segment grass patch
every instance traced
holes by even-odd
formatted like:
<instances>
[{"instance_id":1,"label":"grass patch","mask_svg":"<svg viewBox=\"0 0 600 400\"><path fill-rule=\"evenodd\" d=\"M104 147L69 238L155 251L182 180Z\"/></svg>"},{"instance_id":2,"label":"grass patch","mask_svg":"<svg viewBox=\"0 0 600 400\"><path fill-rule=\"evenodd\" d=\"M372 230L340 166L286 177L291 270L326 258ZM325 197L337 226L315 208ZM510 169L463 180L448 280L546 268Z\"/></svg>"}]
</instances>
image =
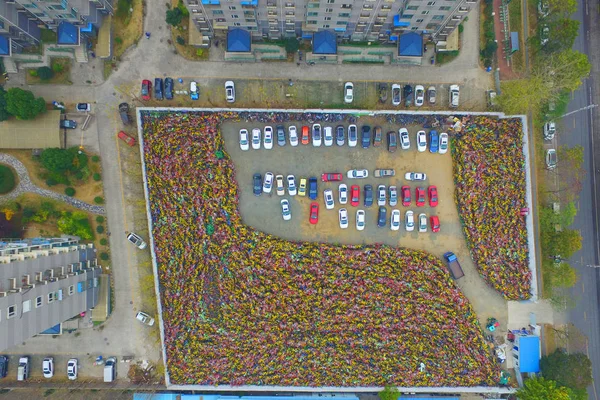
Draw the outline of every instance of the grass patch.
<instances>
[{"instance_id":1,"label":"grass patch","mask_svg":"<svg viewBox=\"0 0 600 400\"><path fill-rule=\"evenodd\" d=\"M12 169L8 166L0 164L0 194L5 194L11 192L16 186L16 176Z\"/></svg>"},{"instance_id":2,"label":"grass patch","mask_svg":"<svg viewBox=\"0 0 600 400\"><path fill-rule=\"evenodd\" d=\"M103 76L105 80L109 77L114 69L116 69L116 63L109 60L104 60L103 71Z\"/></svg>"},{"instance_id":3,"label":"grass patch","mask_svg":"<svg viewBox=\"0 0 600 400\"><path fill-rule=\"evenodd\" d=\"M62 57L58 58L52 58L51 67L54 72L53 76L47 80L43 80L38 76L33 76L30 71L37 71L37 69L28 69L25 74L26 78L26 83L31 85L38 84L56 84L71 85L72 83L70 73L73 60L67 57Z\"/></svg>"},{"instance_id":4,"label":"grass patch","mask_svg":"<svg viewBox=\"0 0 600 400\"><path fill-rule=\"evenodd\" d=\"M113 33L114 37L113 46L113 55L119 59L122 54L131 46L137 43L140 39L143 33L143 5L142 0L131 0L131 6L134 10L130 13L120 14L113 16ZM106 72L106 65L105 67L105 74Z\"/></svg>"},{"instance_id":5,"label":"grass patch","mask_svg":"<svg viewBox=\"0 0 600 400\"><path fill-rule=\"evenodd\" d=\"M439 65L453 61L459 54L459 50L456 50L452 51L436 52L436 64L440 64Z\"/></svg>"},{"instance_id":6,"label":"grass patch","mask_svg":"<svg viewBox=\"0 0 600 400\"><path fill-rule=\"evenodd\" d=\"M190 28L189 23L189 18L185 17L182 20L181 25L177 27L171 27L171 40L176 49L177 53L187 60L196 61L206 61L209 57L209 48L198 48L188 44L189 34L189 29L195 29L194 25ZM184 44L180 44L177 40L178 35L184 39ZM173 1L173 7L177 7L177 1Z\"/></svg>"},{"instance_id":7,"label":"grass patch","mask_svg":"<svg viewBox=\"0 0 600 400\"><path fill-rule=\"evenodd\" d=\"M512 0L509 5L510 30L519 33L519 46L520 50L514 53L511 58L512 71L519 73L523 73L525 69L524 60L524 52L525 50L523 38L525 37L522 25L522 0Z\"/></svg>"},{"instance_id":8,"label":"grass patch","mask_svg":"<svg viewBox=\"0 0 600 400\"><path fill-rule=\"evenodd\" d=\"M49 29L41 29L40 32L41 42L43 43L56 44L57 40L57 33Z\"/></svg>"}]
</instances>

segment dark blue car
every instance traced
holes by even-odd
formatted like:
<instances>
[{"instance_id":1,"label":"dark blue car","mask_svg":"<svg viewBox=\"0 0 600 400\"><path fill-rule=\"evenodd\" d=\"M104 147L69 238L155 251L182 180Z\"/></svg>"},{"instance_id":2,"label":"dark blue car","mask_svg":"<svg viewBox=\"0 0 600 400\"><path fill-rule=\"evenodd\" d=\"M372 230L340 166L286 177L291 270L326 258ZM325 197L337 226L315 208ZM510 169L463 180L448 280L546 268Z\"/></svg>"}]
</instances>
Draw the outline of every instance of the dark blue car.
<instances>
[{"instance_id":1,"label":"dark blue car","mask_svg":"<svg viewBox=\"0 0 600 400\"><path fill-rule=\"evenodd\" d=\"M365 124L362 128L361 139L361 143L363 148L368 148L370 147L371 137L371 127Z\"/></svg>"},{"instance_id":2,"label":"dark blue car","mask_svg":"<svg viewBox=\"0 0 600 400\"><path fill-rule=\"evenodd\" d=\"M373 189L372 185L368 184L364 186L364 207L368 207L372 206L373 202Z\"/></svg>"},{"instance_id":3,"label":"dark blue car","mask_svg":"<svg viewBox=\"0 0 600 400\"><path fill-rule=\"evenodd\" d=\"M262 193L262 189L263 185L262 181L262 177L260 173L256 173L253 177L253 191L256 196L260 196Z\"/></svg>"},{"instance_id":4,"label":"dark blue car","mask_svg":"<svg viewBox=\"0 0 600 400\"><path fill-rule=\"evenodd\" d=\"M316 200L318 195L317 178L315 177L310 177L309 182L309 198L312 200Z\"/></svg>"},{"instance_id":5,"label":"dark blue car","mask_svg":"<svg viewBox=\"0 0 600 400\"><path fill-rule=\"evenodd\" d=\"M155 85L154 89L155 99L158 100L163 100L163 79L161 78L155 78Z\"/></svg>"},{"instance_id":6,"label":"dark blue car","mask_svg":"<svg viewBox=\"0 0 600 400\"><path fill-rule=\"evenodd\" d=\"M431 130L429 134L429 151L432 153L437 153L439 149L439 138L438 134L436 130Z\"/></svg>"},{"instance_id":7,"label":"dark blue car","mask_svg":"<svg viewBox=\"0 0 600 400\"><path fill-rule=\"evenodd\" d=\"M172 78L168 77L164 79L164 89L165 93L164 94L166 99L168 100L172 100L173 98L173 92L174 82Z\"/></svg>"}]
</instances>

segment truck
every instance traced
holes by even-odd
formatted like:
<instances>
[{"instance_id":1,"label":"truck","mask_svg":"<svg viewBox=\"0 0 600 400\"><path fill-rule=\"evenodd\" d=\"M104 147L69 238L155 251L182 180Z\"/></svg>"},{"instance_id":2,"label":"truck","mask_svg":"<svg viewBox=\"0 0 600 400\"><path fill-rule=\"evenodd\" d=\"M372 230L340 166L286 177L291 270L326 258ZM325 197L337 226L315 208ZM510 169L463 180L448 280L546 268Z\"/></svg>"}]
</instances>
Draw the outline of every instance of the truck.
<instances>
[{"instance_id":1,"label":"truck","mask_svg":"<svg viewBox=\"0 0 600 400\"><path fill-rule=\"evenodd\" d=\"M374 176L380 178L387 177L391 177L395 176L395 170L393 169L376 169L374 173Z\"/></svg>"},{"instance_id":2,"label":"truck","mask_svg":"<svg viewBox=\"0 0 600 400\"><path fill-rule=\"evenodd\" d=\"M17 380L20 381L24 381L28 379L29 375L29 358L28 356L24 356L19 358L19 363L17 371Z\"/></svg>"},{"instance_id":3,"label":"truck","mask_svg":"<svg viewBox=\"0 0 600 400\"><path fill-rule=\"evenodd\" d=\"M455 254L451 252L447 252L443 255L447 263L447 267L450 272L455 280L462 278L464 275L464 273L460 264Z\"/></svg>"},{"instance_id":4,"label":"truck","mask_svg":"<svg viewBox=\"0 0 600 400\"><path fill-rule=\"evenodd\" d=\"M104 382L113 382L116 378L116 363L117 361L115 357L111 357L106 360L104 367Z\"/></svg>"}]
</instances>

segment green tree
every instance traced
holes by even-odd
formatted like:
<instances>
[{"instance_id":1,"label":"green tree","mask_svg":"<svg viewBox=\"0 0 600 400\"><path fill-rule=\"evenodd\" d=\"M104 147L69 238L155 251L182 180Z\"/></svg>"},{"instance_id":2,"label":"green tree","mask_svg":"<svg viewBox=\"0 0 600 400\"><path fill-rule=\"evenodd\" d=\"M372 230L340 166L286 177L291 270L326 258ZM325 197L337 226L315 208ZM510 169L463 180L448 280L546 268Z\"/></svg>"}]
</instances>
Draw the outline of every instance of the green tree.
<instances>
[{"instance_id":1,"label":"green tree","mask_svg":"<svg viewBox=\"0 0 600 400\"><path fill-rule=\"evenodd\" d=\"M569 18L560 18L551 21L548 25L550 30L548 42L543 48L546 53L557 52L566 50L572 48L573 44L579 33L579 28L580 22Z\"/></svg>"},{"instance_id":2,"label":"green tree","mask_svg":"<svg viewBox=\"0 0 600 400\"><path fill-rule=\"evenodd\" d=\"M517 391L517 398L520 400L570 400L569 391L567 388L561 387L557 387L556 381L549 380L542 378L531 378L524 381L524 386Z\"/></svg>"},{"instance_id":3,"label":"green tree","mask_svg":"<svg viewBox=\"0 0 600 400\"><path fill-rule=\"evenodd\" d=\"M183 14L180 8L178 7L177 7L170 10L167 10L166 15L166 20L167 24L174 26L176 26L180 25L183 18Z\"/></svg>"},{"instance_id":4,"label":"green tree","mask_svg":"<svg viewBox=\"0 0 600 400\"><path fill-rule=\"evenodd\" d=\"M592 367L590 359L583 353L568 354L564 350L558 349L549 355L542 357L540 365L542 372L546 378L556 381L560 385L565 386L574 390L585 390L588 386L592 384Z\"/></svg>"},{"instance_id":5,"label":"green tree","mask_svg":"<svg viewBox=\"0 0 600 400\"><path fill-rule=\"evenodd\" d=\"M60 218L57 220L57 224L59 231L65 234L78 236L84 240L91 240L95 237L90 223L87 214L80 211L75 212L62 212Z\"/></svg>"},{"instance_id":6,"label":"green tree","mask_svg":"<svg viewBox=\"0 0 600 400\"><path fill-rule=\"evenodd\" d=\"M178 8L181 10L182 16L184 18L190 17L189 16L189 11L182 0L179 0L177 7Z\"/></svg>"},{"instance_id":7,"label":"green tree","mask_svg":"<svg viewBox=\"0 0 600 400\"><path fill-rule=\"evenodd\" d=\"M551 278L553 287L563 287L567 288L572 287L576 284L578 278L577 271L573 268L566 262L562 262L553 264Z\"/></svg>"},{"instance_id":8,"label":"green tree","mask_svg":"<svg viewBox=\"0 0 600 400\"><path fill-rule=\"evenodd\" d=\"M55 172L62 173L73 169L74 161L74 154L66 149L54 148L44 149L41 154L40 159L43 167L50 171Z\"/></svg>"},{"instance_id":9,"label":"green tree","mask_svg":"<svg viewBox=\"0 0 600 400\"><path fill-rule=\"evenodd\" d=\"M296 53L299 49L300 45L299 41L295 38L287 38L285 42L285 49L288 54L292 54Z\"/></svg>"},{"instance_id":10,"label":"green tree","mask_svg":"<svg viewBox=\"0 0 600 400\"><path fill-rule=\"evenodd\" d=\"M10 88L7 92L5 96L7 104L6 109L9 113L13 115L18 119L23 120L34 119L37 115L46 111L46 103L42 97L35 98L32 92L24 90L20 88Z\"/></svg>"},{"instance_id":11,"label":"green tree","mask_svg":"<svg viewBox=\"0 0 600 400\"><path fill-rule=\"evenodd\" d=\"M568 16L574 13L577 9L577 0L547 0L547 4L549 5L550 15Z\"/></svg>"},{"instance_id":12,"label":"green tree","mask_svg":"<svg viewBox=\"0 0 600 400\"><path fill-rule=\"evenodd\" d=\"M397 388L393 386L385 386L385 388L380 392L378 394L381 400L396 400L398 399L400 394Z\"/></svg>"},{"instance_id":13,"label":"green tree","mask_svg":"<svg viewBox=\"0 0 600 400\"><path fill-rule=\"evenodd\" d=\"M581 249L582 243L582 236L578 230L566 229L562 229L562 230L555 232L550 236L548 245L552 250L551 256L555 256L559 255L562 259L568 259L576 252Z\"/></svg>"},{"instance_id":14,"label":"green tree","mask_svg":"<svg viewBox=\"0 0 600 400\"><path fill-rule=\"evenodd\" d=\"M10 114L7 110L7 106L6 93L7 93L1 85L0 88L0 121L4 121L9 119L10 115Z\"/></svg>"},{"instance_id":15,"label":"green tree","mask_svg":"<svg viewBox=\"0 0 600 400\"><path fill-rule=\"evenodd\" d=\"M557 175L559 180L558 195L563 201L574 201L578 196L582 189L586 171L584 167L584 150L582 146L569 147L565 146L560 146L557 153L558 167L554 170Z\"/></svg>"},{"instance_id":16,"label":"green tree","mask_svg":"<svg viewBox=\"0 0 600 400\"><path fill-rule=\"evenodd\" d=\"M37 76L42 80L49 80L54 76L54 72L50 67L46 66L42 66L42 67L37 68Z\"/></svg>"}]
</instances>

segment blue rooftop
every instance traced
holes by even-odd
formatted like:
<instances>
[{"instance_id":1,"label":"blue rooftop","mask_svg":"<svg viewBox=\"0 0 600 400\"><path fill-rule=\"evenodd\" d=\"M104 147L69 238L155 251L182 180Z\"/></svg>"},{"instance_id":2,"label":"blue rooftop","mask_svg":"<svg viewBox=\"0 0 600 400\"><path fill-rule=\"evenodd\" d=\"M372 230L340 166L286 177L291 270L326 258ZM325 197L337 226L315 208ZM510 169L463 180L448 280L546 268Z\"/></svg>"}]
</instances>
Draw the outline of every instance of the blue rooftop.
<instances>
[{"instance_id":1,"label":"blue rooftop","mask_svg":"<svg viewBox=\"0 0 600 400\"><path fill-rule=\"evenodd\" d=\"M535 336L523 336L519 338L519 369L521 373L535 373L540 372L540 344L539 337Z\"/></svg>"},{"instance_id":2,"label":"blue rooftop","mask_svg":"<svg viewBox=\"0 0 600 400\"><path fill-rule=\"evenodd\" d=\"M406 27L410 26L410 22L406 21L401 21L401 16L399 15L395 15L393 19L393 26L396 27Z\"/></svg>"},{"instance_id":3,"label":"blue rooftop","mask_svg":"<svg viewBox=\"0 0 600 400\"><path fill-rule=\"evenodd\" d=\"M227 52L251 52L251 36L250 32L244 29L240 28L229 29L227 36Z\"/></svg>"},{"instance_id":4,"label":"blue rooftop","mask_svg":"<svg viewBox=\"0 0 600 400\"><path fill-rule=\"evenodd\" d=\"M336 36L333 32L328 30L323 30L325 31L320 31L313 34L313 54L337 54L337 40Z\"/></svg>"},{"instance_id":5,"label":"blue rooftop","mask_svg":"<svg viewBox=\"0 0 600 400\"><path fill-rule=\"evenodd\" d=\"M58 25L57 34L57 44L66 45L79 45L79 34L78 27L67 21L63 21Z\"/></svg>"},{"instance_id":6,"label":"blue rooftop","mask_svg":"<svg viewBox=\"0 0 600 400\"><path fill-rule=\"evenodd\" d=\"M403 34L399 36L399 49L398 47L399 56L416 57L422 57L423 53L423 39L421 35L417 33L412 32L408 32Z\"/></svg>"},{"instance_id":7,"label":"blue rooftop","mask_svg":"<svg viewBox=\"0 0 600 400\"><path fill-rule=\"evenodd\" d=\"M0 55L10 55L10 39L4 36L5 35L0 35Z\"/></svg>"}]
</instances>

